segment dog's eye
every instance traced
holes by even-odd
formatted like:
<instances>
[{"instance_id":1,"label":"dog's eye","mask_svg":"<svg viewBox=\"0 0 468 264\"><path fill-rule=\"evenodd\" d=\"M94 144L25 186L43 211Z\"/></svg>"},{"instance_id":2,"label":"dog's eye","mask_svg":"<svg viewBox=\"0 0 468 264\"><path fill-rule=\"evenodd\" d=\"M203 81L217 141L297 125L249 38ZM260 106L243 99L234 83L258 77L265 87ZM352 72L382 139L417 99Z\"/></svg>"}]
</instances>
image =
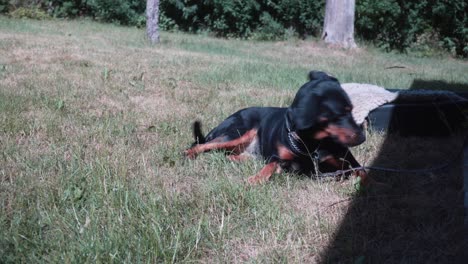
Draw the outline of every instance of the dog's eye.
<instances>
[{"instance_id":1,"label":"dog's eye","mask_svg":"<svg viewBox=\"0 0 468 264\"><path fill-rule=\"evenodd\" d=\"M320 117L319 119L319 123L322 124L327 124L329 121L330 120L326 117Z\"/></svg>"}]
</instances>

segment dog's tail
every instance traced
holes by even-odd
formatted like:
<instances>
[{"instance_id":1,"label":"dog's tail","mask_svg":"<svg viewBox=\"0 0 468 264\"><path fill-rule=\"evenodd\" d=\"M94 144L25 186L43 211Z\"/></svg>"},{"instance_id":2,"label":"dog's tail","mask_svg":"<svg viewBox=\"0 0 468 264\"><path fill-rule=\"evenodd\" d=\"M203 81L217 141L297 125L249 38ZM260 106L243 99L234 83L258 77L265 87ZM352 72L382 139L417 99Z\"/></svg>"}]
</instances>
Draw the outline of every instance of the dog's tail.
<instances>
[{"instance_id":1,"label":"dog's tail","mask_svg":"<svg viewBox=\"0 0 468 264\"><path fill-rule=\"evenodd\" d=\"M193 133L195 140L196 141L192 144L194 145L198 144L202 144L206 142L206 139L202 132L201 127L201 122L199 121L195 121L193 124Z\"/></svg>"}]
</instances>

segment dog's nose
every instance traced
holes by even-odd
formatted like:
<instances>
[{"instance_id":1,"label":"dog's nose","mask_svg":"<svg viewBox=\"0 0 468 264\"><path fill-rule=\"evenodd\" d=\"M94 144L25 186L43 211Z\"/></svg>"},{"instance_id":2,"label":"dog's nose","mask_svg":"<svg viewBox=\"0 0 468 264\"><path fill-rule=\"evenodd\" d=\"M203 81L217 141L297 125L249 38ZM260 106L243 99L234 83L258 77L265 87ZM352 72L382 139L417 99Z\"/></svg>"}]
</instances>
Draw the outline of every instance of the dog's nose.
<instances>
[{"instance_id":1,"label":"dog's nose","mask_svg":"<svg viewBox=\"0 0 468 264\"><path fill-rule=\"evenodd\" d=\"M364 133L362 132L364 131L360 131L353 133L349 135L348 136L348 146L356 146L363 143L364 142L366 138Z\"/></svg>"}]
</instances>

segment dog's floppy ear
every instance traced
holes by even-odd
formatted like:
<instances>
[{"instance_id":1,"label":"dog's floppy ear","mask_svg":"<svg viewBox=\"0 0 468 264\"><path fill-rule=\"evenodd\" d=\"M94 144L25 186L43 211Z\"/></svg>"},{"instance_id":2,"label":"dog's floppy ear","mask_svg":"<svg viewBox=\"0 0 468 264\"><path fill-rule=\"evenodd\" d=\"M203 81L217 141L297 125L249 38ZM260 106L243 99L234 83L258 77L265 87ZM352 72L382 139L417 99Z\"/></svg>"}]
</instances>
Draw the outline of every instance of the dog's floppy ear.
<instances>
[{"instance_id":1,"label":"dog's floppy ear","mask_svg":"<svg viewBox=\"0 0 468 264\"><path fill-rule=\"evenodd\" d=\"M310 81L319 80L331 80L336 81L338 80L334 77L330 75L325 72L319 71L310 71L309 74L309 79Z\"/></svg>"},{"instance_id":2,"label":"dog's floppy ear","mask_svg":"<svg viewBox=\"0 0 468 264\"><path fill-rule=\"evenodd\" d=\"M288 108L287 113L287 117L293 131L300 130L305 130L311 128L316 125L318 120L319 108L319 96L313 93L309 93L302 97L297 95L292 105Z\"/></svg>"}]
</instances>

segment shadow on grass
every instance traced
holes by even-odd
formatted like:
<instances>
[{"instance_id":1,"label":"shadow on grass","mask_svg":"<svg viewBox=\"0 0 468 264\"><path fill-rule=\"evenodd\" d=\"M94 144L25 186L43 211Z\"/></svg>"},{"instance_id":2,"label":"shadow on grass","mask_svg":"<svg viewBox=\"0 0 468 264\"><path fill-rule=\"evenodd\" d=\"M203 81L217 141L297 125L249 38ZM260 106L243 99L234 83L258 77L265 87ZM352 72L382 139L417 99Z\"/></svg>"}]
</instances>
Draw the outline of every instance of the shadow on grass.
<instances>
[{"instance_id":1,"label":"shadow on grass","mask_svg":"<svg viewBox=\"0 0 468 264\"><path fill-rule=\"evenodd\" d=\"M448 168L435 172L415 174L409 173L393 173L371 170L369 174L373 179L386 185L374 185L364 193L355 196L352 201L342 223L335 233L329 246L320 256L321 263L466 263L468 245L464 235L463 178L462 155L456 155L461 153L466 136L466 129L462 129L462 124L452 124L463 132L435 137L429 134L423 124L418 122L419 130L410 132L419 136L403 135L399 133L389 133L382 146L379 155L370 166L404 169L415 169L436 167L445 163L451 163ZM438 81L428 83L416 79L413 89L446 88ZM403 115L410 118L416 118L403 112L392 115L391 122L396 122ZM466 126L467 104L463 104L462 110L465 117L464 123ZM449 90L453 87L468 87L468 85L455 84L454 86L448 85ZM422 116L426 123L431 119ZM432 116L433 120L440 116Z\"/></svg>"}]
</instances>

